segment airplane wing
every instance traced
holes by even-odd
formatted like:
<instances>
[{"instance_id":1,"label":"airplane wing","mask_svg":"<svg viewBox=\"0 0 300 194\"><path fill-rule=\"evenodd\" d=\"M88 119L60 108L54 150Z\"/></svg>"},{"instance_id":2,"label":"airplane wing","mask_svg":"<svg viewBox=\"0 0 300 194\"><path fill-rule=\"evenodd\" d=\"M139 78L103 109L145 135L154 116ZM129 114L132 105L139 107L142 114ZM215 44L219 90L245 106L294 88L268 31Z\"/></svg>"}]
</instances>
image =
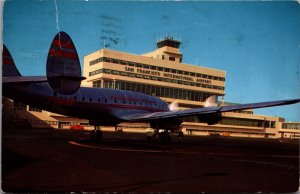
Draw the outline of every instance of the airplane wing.
<instances>
[{"instance_id":1,"label":"airplane wing","mask_svg":"<svg viewBox=\"0 0 300 194\"><path fill-rule=\"evenodd\" d=\"M143 114L134 114L122 116L121 119L126 120L124 121L139 122L164 119L173 118L180 118L190 116L198 116L211 114L218 113L234 111L249 109L253 109L267 107L286 105L292 104L300 102L300 99L295 99L291 100L285 100L277 101L265 102L257 103L243 104L227 106L198 108L194 109L191 109L175 111L159 112Z\"/></svg>"},{"instance_id":2,"label":"airplane wing","mask_svg":"<svg viewBox=\"0 0 300 194\"><path fill-rule=\"evenodd\" d=\"M5 84L14 84L27 83L25 84L32 83L36 83L47 82L47 77L45 76L25 76L27 77L19 76L12 76L8 77L3 77L2 79L2 83Z\"/></svg>"}]
</instances>

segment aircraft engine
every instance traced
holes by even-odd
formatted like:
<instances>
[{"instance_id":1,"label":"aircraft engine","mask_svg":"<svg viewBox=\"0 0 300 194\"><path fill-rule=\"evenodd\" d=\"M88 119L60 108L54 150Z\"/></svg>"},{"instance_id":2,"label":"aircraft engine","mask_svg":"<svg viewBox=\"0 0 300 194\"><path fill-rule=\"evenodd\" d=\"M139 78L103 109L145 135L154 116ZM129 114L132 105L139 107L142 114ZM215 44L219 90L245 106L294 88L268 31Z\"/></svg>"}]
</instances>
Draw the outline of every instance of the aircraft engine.
<instances>
[{"instance_id":1,"label":"aircraft engine","mask_svg":"<svg viewBox=\"0 0 300 194\"><path fill-rule=\"evenodd\" d=\"M222 117L221 113L216 113L212 114L204 115L199 115L198 118L199 120L208 124L209 125L213 125L218 123L222 118Z\"/></svg>"},{"instance_id":2,"label":"aircraft engine","mask_svg":"<svg viewBox=\"0 0 300 194\"><path fill-rule=\"evenodd\" d=\"M74 44L69 35L64 32L59 32L54 38L49 50L47 61L47 68L46 66L47 77L49 84L53 90L59 93L68 95L76 92L79 88L82 80L86 78L81 77L81 70L79 58Z\"/></svg>"}]
</instances>

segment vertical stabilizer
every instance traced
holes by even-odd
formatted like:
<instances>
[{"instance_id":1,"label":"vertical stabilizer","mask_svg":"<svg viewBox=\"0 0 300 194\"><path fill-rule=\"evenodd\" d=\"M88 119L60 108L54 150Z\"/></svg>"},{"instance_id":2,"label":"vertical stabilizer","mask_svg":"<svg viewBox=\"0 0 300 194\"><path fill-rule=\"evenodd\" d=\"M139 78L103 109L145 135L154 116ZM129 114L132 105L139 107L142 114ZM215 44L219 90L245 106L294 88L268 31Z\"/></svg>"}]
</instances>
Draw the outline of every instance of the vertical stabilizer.
<instances>
[{"instance_id":1,"label":"vertical stabilizer","mask_svg":"<svg viewBox=\"0 0 300 194\"><path fill-rule=\"evenodd\" d=\"M3 45L2 58L2 62L3 66L2 67L3 72L2 76L5 77L18 76L22 76L16 67L12 57L9 52L5 45Z\"/></svg>"},{"instance_id":2,"label":"vertical stabilizer","mask_svg":"<svg viewBox=\"0 0 300 194\"><path fill-rule=\"evenodd\" d=\"M81 75L81 70L79 58L74 44L72 40L68 34L64 32L58 32L54 38L50 47L48 56L47 61L47 68L46 66L47 74L47 78L50 85L53 90L59 93L64 94L73 94L80 88L81 80L85 79Z\"/></svg>"}]
</instances>

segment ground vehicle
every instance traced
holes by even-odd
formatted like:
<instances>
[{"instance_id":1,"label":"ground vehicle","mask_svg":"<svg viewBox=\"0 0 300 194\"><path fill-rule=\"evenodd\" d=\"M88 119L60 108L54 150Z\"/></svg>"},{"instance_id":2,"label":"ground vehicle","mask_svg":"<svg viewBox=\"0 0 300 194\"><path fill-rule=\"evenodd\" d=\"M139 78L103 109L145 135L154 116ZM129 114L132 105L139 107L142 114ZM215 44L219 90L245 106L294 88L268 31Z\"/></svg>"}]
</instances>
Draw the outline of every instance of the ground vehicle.
<instances>
[{"instance_id":1,"label":"ground vehicle","mask_svg":"<svg viewBox=\"0 0 300 194\"><path fill-rule=\"evenodd\" d=\"M214 137L219 137L220 135L220 133L216 132L208 132L208 135Z\"/></svg>"},{"instance_id":2,"label":"ground vehicle","mask_svg":"<svg viewBox=\"0 0 300 194\"><path fill-rule=\"evenodd\" d=\"M71 125L69 129L74 130L84 130L84 127L80 125Z\"/></svg>"}]
</instances>

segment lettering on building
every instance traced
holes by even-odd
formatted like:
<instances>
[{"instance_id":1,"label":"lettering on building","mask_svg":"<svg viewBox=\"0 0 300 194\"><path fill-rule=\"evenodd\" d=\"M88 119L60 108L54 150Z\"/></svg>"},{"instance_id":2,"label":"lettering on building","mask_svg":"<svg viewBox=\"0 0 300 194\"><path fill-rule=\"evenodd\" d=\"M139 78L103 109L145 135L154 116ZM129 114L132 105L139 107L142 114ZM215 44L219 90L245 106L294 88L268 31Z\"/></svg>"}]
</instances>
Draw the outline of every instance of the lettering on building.
<instances>
[{"instance_id":1,"label":"lettering on building","mask_svg":"<svg viewBox=\"0 0 300 194\"><path fill-rule=\"evenodd\" d=\"M125 67L125 71L132 72L134 72L134 68L130 67Z\"/></svg>"},{"instance_id":2,"label":"lettering on building","mask_svg":"<svg viewBox=\"0 0 300 194\"><path fill-rule=\"evenodd\" d=\"M201 79L198 78L196 81L200 83L202 83L211 84L211 80Z\"/></svg>"},{"instance_id":3,"label":"lettering on building","mask_svg":"<svg viewBox=\"0 0 300 194\"><path fill-rule=\"evenodd\" d=\"M139 73L151 75L158 76L160 76L160 72L151 70L147 70L139 69L138 67L137 72Z\"/></svg>"},{"instance_id":4,"label":"lettering on building","mask_svg":"<svg viewBox=\"0 0 300 194\"><path fill-rule=\"evenodd\" d=\"M193 78L190 77L177 75L168 73L164 73L163 76L168 78L175 79L179 79L187 81L194 81Z\"/></svg>"}]
</instances>

